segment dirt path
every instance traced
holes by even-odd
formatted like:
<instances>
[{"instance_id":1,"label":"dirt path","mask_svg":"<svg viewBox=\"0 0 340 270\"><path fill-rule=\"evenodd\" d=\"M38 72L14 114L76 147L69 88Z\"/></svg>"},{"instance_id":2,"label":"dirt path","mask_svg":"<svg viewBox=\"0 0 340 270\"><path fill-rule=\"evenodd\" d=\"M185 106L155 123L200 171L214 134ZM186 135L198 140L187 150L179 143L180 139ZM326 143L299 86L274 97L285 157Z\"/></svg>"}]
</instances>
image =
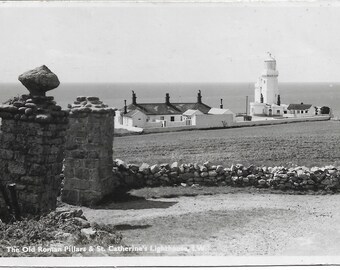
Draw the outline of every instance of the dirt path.
<instances>
[{"instance_id":1,"label":"dirt path","mask_svg":"<svg viewBox=\"0 0 340 270\"><path fill-rule=\"evenodd\" d=\"M95 209L83 208L85 216L91 221L117 225L117 229L123 233L124 243L128 245L164 246L195 245L183 250L166 250L159 253L169 255L242 255L246 256L267 255L338 255L340 251L340 195L293 195L271 194L219 194L205 196L152 199L111 204L109 209ZM158 253L149 250L141 255L153 255Z\"/></svg>"}]
</instances>

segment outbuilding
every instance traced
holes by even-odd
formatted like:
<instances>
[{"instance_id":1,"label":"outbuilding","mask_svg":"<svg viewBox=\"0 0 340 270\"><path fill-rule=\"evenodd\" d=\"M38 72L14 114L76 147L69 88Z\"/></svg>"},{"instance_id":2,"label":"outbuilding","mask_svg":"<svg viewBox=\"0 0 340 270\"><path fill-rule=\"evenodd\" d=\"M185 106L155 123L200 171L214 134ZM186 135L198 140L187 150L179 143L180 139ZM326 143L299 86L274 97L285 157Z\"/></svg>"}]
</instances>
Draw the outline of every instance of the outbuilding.
<instances>
[{"instance_id":1,"label":"outbuilding","mask_svg":"<svg viewBox=\"0 0 340 270\"><path fill-rule=\"evenodd\" d=\"M295 116L293 117L309 117L314 116L316 115L316 111L312 104L307 104L301 103L299 104L290 104L287 109L289 113L290 114Z\"/></svg>"}]
</instances>

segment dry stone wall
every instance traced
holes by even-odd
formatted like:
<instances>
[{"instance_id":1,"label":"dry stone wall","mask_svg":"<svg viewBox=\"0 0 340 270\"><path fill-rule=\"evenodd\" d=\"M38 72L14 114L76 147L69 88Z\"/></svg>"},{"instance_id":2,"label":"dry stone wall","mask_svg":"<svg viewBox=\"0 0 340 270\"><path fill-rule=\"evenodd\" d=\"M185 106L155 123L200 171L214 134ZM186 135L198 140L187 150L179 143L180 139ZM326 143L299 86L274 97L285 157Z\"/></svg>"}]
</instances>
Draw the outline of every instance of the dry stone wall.
<instances>
[{"instance_id":1,"label":"dry stone wall","mask_svg":"<svg viewBox=\"0 0 340 270\"><path fill-rule=\"evenodd\" d=\"M17 198L22 213L41 214L56 208L57 197L60 192L61 176L64 154L64 148L66 132L68 125L68 112L63 110L57 105L52 96L45 96L45 92L58 86L56 76L46 67L44 66L33 70L28 74L33 75L26 77L25 73L18 78L25 81L30 88L28 90L34 94L24 95L14 98L7 103L0 106L0 117L2 118L0 142L0 184L4 186L8 186L8 184L16 184ZM49 86L47 77L54 76L54 84ZM32 80L37 82L37 84L31 84ZM44 85L39 84L40 80L44 82Z\"/></svg>"},{"instance_id":2,"label":"dry stone wall","mask_svg":"<svg viewBox=\"0 0 340 270\"><path fill-rule=\"evenodd\" d=\"M301 167L290 168L280 167L260 167L252 166L246 167L240 164L234 165L228 168L207 162L202 165L196 164L179 164L175 162L171 164L156 164L151 166L145 163L140 166L133 164L128 164L121 160L115 159L113 171L115 176L119 179L120 185L126 188L132 188L181 185L184 186L227 186L244 187L251 186L259 188L268 188L282 190L309 191L307 190L316 191L335 192L340 191L340 170L333 166L329 166L321 168L315 167L311 168Z\"/></svg>"},{"instance_id":3,"label":"dry stone wall","mask_svg":"<svg viewBox=\"0 0 340 270\"><path fill-rule=\"evenodd\" d=\"M78 97L76 101L71 105L69 105L70 113L70 128L68 132L66 148L65 167L64 171L65 179L62 195L62 200L68 203L78 205L85 205L89 206L97 203L107 195L112 192L116 184L113 178L112 170L113 162L112 158L113 150L114 118L115 113L113 108L111 108L101 102L98 97Z\"/></svg>"}]
</instances>

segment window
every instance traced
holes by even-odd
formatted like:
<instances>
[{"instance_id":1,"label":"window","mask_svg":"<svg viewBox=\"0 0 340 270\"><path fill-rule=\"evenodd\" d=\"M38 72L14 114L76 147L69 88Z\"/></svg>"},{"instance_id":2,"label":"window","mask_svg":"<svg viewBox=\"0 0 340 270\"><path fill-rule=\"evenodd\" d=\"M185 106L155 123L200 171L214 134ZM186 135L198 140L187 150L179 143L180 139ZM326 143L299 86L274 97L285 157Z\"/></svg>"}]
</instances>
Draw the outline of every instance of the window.
<instances>
[{"instance_id":1,"label":"window","mask_svg":"<svg viewBox=\"0 0 340 270\"><path fill-rule=\"evenodd\" d=\"M299 112L301 111L297 110L297 114L301 113Z\"/></svg>"},{"instance_id":2,"label":"window","mask_svg":"<svg viewBox=\"0 0 340 270\"><path fill-rule=\"evenodd\" d=\"M280 110L277 110L277 113L280 114Z\"/></svg>"},{"instance_id":3,"label":"window","mask_svg":"<svg viewBox=\"0 0 340 270\"><path fill-rule=\"evenodd\" d=\"M306 110L305 113L308 113L308 110Z\"/></svg>"},{"instance_id":4,"label":"window","mask_svg":"<svg viewBox=\"0 0 340 270\"><path fill-rule=\"evenodd\" d=\"M164 116L162 116L161 115L160 120L164 120Z\"/></svg>"},{"instance_id":5,"label":"window","mask_svg":"<svg viewBox=\"0 0 340 270\"><path fill-rule=\"evenodd\" d=\"M284 114L287 114L287 111L284 111Z\"/></svg>"},{"instance_id":6,"label":"window","mask_svg":"<svg viewBox=\"0 0 340 270\"><path fill-rule=\"evenodd\" d=\"M183 121L183 117L181 115L180 120L181 121Z\"/></svg>"},{"instance_id":7,"label":"window","mask_svg":"<svg viewBox=\"0 0 340 270\"><path fill-rule=\"evenodd\" d=\"M174 122L175 120L175 116L171 116L170 119L170 121Z\"/></svg>"},{"instance_id":8,"label":"window","mask_svg":"<svg viewBox=\"0 0 340 270\"><path fill-rule=\"evenodd\" d=\"M305 112L302 110L301 113L302 114Z\"/></svg>"}]
</instances>

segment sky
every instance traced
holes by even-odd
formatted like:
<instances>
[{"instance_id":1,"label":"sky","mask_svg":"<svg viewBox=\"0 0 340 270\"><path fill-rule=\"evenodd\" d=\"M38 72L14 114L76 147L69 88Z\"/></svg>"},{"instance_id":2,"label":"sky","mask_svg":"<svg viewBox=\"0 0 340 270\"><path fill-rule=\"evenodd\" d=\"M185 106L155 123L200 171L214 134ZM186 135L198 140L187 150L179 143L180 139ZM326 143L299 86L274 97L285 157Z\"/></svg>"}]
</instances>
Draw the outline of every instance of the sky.
<instances>
[{"instance_id":1,"label":"sky","mask_svg":"<svg viewBox=\"0 0 340 270\"><path fill-rule=\"evenodd\" d=\"M292 5L288 3L278 4L243 3L239 4L231 3L184 3L89 3L46 2L34 3L18 3L0 2L0 65L1 69L0 82L10 83L17 82L17 76L28 70L44 64L57 74L61 82L105 83L142 82L255 82L262 71L266 52L270 51L276 59L280 82L340 82L340 5L319 3Z\"/></svg>"}]
</instances>

